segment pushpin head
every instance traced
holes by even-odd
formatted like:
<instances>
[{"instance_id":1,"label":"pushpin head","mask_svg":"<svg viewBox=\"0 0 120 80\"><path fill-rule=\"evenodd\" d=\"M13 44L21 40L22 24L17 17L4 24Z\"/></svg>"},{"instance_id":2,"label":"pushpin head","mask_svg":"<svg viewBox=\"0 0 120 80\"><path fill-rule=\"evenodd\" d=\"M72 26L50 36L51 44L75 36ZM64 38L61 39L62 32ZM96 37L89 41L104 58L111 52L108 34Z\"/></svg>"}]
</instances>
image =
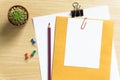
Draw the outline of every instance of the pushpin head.
<instances>
[{"instance_id":1,"label":"pushpin head","mask_svg":"<svg viewBox=\"0 0 120 80\"><path fill-rule=\"evenodd\" d=\"M31 57L33 57L35 55L36 51L37 50L33 50L32 54L31 52Z\"/></svg>"},{"instance_id":2,"label":"pushpin head","mask_svg":"<svg viewBox=\"0 0 120 80\"><path fill-rule=\"evenodd\" d=\"M33 44L37 43L36 42L32 37L31 42Z\"/></svg>"},{"instance_id":3,"label":"pushpin head","mask_svg":"<svg viewBox=\"0 0 120 80\"><path fill-rule=\"evenodd\" d=\"M29 54L27 53L25 53L25 59L27 60L29 58Z\"/></svg>"}]
</instances>

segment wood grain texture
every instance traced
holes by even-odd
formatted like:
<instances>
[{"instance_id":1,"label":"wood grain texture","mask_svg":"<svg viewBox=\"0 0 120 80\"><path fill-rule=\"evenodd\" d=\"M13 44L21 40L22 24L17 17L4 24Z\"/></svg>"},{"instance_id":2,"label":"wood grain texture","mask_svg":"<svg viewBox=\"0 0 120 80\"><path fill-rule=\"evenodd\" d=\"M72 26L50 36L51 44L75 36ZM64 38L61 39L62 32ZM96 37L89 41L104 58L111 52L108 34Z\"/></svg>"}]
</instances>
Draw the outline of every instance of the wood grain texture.
<instances>
[{"instance_id":1,"label":"wood grain texture","mask_svg":"<svg viewBox=\"0 0 120 80\"><path fill-rule=\"evenodd\" d=\"M82 8L94 7L97 6L103 5L107 5L109 6L111 19L114 20L115 25L114 30L114 36L115 48L117 55L117 59L119 66L119 73L120 71L120 36L119 38L120 30L120 0L0 0L0 9L1 7L0 16L0 80L41 80L39 65L39 61L38 54L36 54L33 58L26 61L24 59L24 55L27 51L30 55L33 49L37 50L37 47L32 45L30 41L32 39L30 38L35 38L35 35L32 21L32 17L46 15L60 12L69 11L73 9L72 4L75 1L79 2L82 6ZM29 12L29 19L27 23L24 27L15 27L9 23L7 17L7 13L10 7L17 4L21 5L25 7L26 7Z\"/></svg>"}]
</instances>

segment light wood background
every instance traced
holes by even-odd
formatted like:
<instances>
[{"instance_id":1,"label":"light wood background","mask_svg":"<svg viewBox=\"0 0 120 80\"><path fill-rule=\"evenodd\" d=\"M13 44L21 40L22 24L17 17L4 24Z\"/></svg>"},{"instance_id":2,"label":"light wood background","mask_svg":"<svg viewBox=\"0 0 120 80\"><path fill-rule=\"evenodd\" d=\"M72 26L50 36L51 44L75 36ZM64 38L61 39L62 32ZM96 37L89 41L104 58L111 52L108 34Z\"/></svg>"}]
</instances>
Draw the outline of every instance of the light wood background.
<instances>
[{"instance_id":1,"label":"light wood background","mask_svg":"<svg viewBox=\"0 0 120 80\"><path fill-rule=\"evenodd\" d=\"M60 12L69 11L73 9L72 4L75 1L79 2L82 6L82 8L94 7L96 6L107 5L109 6L111 19L114 20L115 24L114 31L114 36L115 48L117 55L117 59L119 66L119 73L120 71L120 36L119 38L120 32L120 0L0 0L0 80L41 80L39 64L38 56L38 52L32 59L30 59L26 61L24 59L24 55L26 52L31 53L34 49L37 50L36 44L34 47L30 42L31 38L35 38L35 35L32 20L33 17L38 16L46 15ZM29 20L27 24L23 27L15 27L9 23L7 17L7 13L10 7L17 4L21 5L25 7L26 7L29 12ZM102 14L102 11L101 12Z\"/></svg>"}]
</instances>

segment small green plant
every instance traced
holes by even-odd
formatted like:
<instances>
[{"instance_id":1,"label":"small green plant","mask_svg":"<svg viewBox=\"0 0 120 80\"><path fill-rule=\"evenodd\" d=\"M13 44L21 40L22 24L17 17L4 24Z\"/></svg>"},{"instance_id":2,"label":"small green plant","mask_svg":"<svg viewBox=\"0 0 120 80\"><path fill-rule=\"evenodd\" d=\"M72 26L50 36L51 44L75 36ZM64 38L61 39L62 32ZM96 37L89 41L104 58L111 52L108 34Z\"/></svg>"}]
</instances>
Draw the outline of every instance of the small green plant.
<instances>
[{"instance_id":1,"label":"small green plant","mask_svg":"<svg viewBox=\"0 0 120 80\"><path fill-rule=\"evenodd\" d=\"M17 10L15 10L15 11L11 13L11 20L16 23L20 23L24 22L25 15L23 11Z\"/></svg>"},{"instance_id":2,"label":"small green plant","mask_svg":"<svg viewBox=\"0 0 120 80\"><path fill-rule=\"evenodd\" d=\"M11 24L12 23L14 25L18 26L22 25L26 23L28 19L28 12L23 6L17 5L12 7L11 7L8 13L8 18Z\"/></svg>"}]
</instances>

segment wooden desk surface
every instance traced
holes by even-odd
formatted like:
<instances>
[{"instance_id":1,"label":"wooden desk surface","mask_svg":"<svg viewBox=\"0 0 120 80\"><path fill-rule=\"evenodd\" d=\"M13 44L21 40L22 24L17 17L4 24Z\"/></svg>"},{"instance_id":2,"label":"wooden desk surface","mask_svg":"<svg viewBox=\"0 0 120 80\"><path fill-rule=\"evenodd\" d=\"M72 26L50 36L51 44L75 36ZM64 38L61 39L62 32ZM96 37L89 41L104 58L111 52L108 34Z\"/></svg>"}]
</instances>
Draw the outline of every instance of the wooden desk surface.
<instances>
[{"instance_id":1,"label":"wooden desk surface","mask_svg":"<svg viewBox=\"0 0 120 80\"><path fill-rule=\"evenodd\" d=\"M35 48L37 51L37 47L32 45L30 41L31 38L35 38L35 35L33 27L32 18L32 17L46 15L54 13L62 12L67 11L71 11L69 10L73 9L71 5L74 1L74 0L0 0L0 6L1 10L0 15L0 80L39 80L41 79L39 65L38 54L37 54L31 59L30 59L27 61L24 60L24 55L26 52L31 53ZM114 31L114 35L115 47L117 55L118 65L119 63L119 73L120 71L120 36L119 38L120 30L120 0L76 0L77 2L81 3L82 7L85 8L98 6L103 5L108 5L110 9L110 15L112 19L115 23ZM8 9L12 6L17 4L21 5L27 8L29 12L29 20L27 24L23 27L16 27L12 26L8 21L7 16Z\"/></svg>"}]
</instances>

